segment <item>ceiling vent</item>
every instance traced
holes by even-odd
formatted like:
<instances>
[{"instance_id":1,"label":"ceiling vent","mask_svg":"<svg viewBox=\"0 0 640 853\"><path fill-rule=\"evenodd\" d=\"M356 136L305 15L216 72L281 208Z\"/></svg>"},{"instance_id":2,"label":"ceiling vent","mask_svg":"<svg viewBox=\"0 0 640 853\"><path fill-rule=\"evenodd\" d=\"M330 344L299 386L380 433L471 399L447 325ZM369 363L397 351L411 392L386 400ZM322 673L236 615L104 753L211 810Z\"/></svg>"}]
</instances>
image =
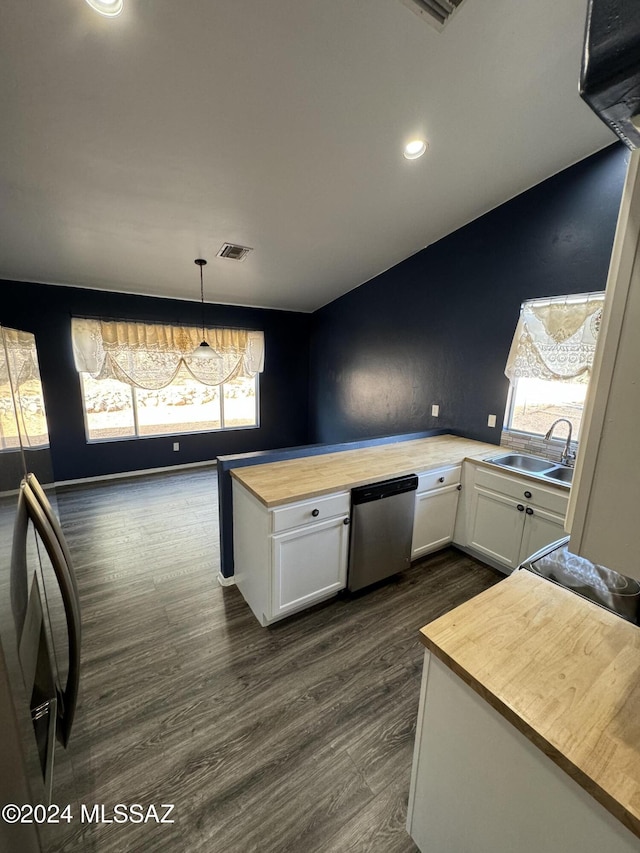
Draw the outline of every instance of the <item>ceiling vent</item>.
<instances>
[{"instance_id":1,"label":"ceiling vent","mask_svg":"<svg viewBox=\"0 0 640 853\"><path fill-rule=\"evenodd\" d=\"M439 30L442 30L450 18L457 9L462 4L463 0L400 0L403 4L409 8L415 13L430 23Z\"/></svg>"},{"instance_id":2,"label":"ceiling vent","mask_svg":"<svg viewBox=\"0 0 640 853\"><path fill-rule=\"evenodd\" d=\"M217 253L217 257L229 259L242 262L253 249L252 248L235 244L225 243Z\"/></svg>"}]
</instances>

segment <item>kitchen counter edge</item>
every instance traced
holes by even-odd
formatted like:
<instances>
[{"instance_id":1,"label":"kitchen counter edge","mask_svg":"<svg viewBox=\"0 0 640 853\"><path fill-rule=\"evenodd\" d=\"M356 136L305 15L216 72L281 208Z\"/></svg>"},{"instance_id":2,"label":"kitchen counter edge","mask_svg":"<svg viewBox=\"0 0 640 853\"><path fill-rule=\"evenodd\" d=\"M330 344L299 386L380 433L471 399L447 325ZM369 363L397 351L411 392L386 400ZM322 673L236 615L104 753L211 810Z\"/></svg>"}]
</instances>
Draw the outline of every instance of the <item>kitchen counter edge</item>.
<instances>
[{"instance_id":1,"label":"kitchen counter edge","mask_svg":"<svg viewBox=\"0 0 640 853\"><path fill-rule=\"evenodd\" d=\"M500 446L452 435L441 435L404 442L400 442L365 448L335 452L324 455L304 457L230 470L231 477L243 486L268 509L351 489L384 479L412 474L418 474L467 461L482 463L486 456L500 454ZM344 464L360 458L367 460L384 458L394 452L400 452L404 455L419 446L425 447L428 442L433 447L451 446L451 453L432 462L409 460L404 464L379 472L367 470L366 461L361 475L334 479L325 485L297 490L293 487L285 494L274 499L264 495L265 489L253 482L268 469L275 476L284 471L295 477L296 468L301 471L310 466L315 469L328 464L341 468Z\"/></svg>"},{"instance_id":2,"label":"kitchen counter edge","mask_svg":"<svg viewBox=\"0 0 640 853\"><path fill-rule=\"evenodd\" d=\"M544 673L538 684L525 686L512 677L499 687L492 683L491 666L485 662L499 658L499 640L507 636L504 630L479 627L477 636L466 628L470 614L479 626L484 618L496 624L496 599L506 591L510 592L498 609L504 613L507 598L512 599L519 649L527 648L528 636L541 631L534 597L542 595L564 612L574 611L578 618L593 620L595 632L601 632L607 649L617 648L622 657L640 656L640 628L569 591L522 569L457 608L423 627L420 632L421 643L470 687L632 832L640 839L640 804L640 784L631 796L620 781L620 792L615 787L619 774L609 769L605 772L596 760L594 770L585 767L584 755L578 755L580 739L574 748L561 745L559 734L567 724L567 716L561 714L555 732L553 726L543 731L547 719L541 726L517 695L532 690L552 701L555 687L559 700L572 686L565 681L562 664ZM640 664L625 679L624 672L617 683L619 699L613 693L607 697L612 710L608 717L599 710L598 719L605 717L608 723L600 732L590 732L589 740L597 744L610 736L609 728L616 733L609 739L632 744L633 710L625 706L633 694L635 711L640 713ZM577 656L574 627L568 623L563 647L560 630L553 631L557 647L570 649ZM629 738L625 740L620 714L614 713L617 701L625 709L629 722ZM583 700L592 713L593 705L584 698L592 690L593 682L582 670ZM637 756L624 755L625 766L640 766L640 745L636 745ZM573 707L580 701L578 684ZM581 659L581 666L588 666L588 655ZM519 616L516 598L521 604ZM525 682L529 677L524 675L520 681ZM531 666L522 668L530 673Z\"/></svg>"}]
</instances>

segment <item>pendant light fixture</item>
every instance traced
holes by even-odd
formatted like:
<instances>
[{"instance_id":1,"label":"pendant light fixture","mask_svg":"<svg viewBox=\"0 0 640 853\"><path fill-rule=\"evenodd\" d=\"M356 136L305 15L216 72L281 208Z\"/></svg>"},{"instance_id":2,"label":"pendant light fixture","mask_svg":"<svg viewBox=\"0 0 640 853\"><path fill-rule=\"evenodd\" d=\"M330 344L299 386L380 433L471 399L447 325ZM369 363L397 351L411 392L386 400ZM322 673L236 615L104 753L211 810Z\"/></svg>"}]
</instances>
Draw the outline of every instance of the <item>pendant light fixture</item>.
<instances>
[{"instance_id":1,"label":"pendant light fixture","mask_svg":"<svg viewBox=\"0 0 640 853\"><path fill-rule=\"evenodd\" d=\"M203 268L207 263L206 259L198 258L193 262L200 267L200 285L201 307L202 333L202 339L200 344L192 351L191 357L198 359L220 358L220 356L209 344L205 338L205 317L204 300L203 277Z\"/></svg>"}]
</instances>

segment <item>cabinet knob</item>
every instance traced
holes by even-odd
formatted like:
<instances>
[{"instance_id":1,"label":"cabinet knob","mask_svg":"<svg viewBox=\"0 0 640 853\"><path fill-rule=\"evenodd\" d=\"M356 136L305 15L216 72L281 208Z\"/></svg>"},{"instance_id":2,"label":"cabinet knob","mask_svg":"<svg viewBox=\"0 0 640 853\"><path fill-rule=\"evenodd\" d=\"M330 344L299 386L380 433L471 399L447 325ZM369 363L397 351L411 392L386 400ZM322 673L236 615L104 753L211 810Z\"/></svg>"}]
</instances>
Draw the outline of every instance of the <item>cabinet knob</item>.
<instances>
[{"instance_id":1,"label":"cabinet knob","mask_svg":"<svg viewBox=\"0 0 640 853\"><path fill-rule=\"evenodd\" d=\"M520 504L517 505L517 510L521 512L523 512L525 508L524 505Z\"/></svg>"},{"instance_id":2,"label":"cabinet knob","mask_svg":"<svg viewBox=\"0 0 640 853\"><path fill-rule=\"evenodd\" d=\"M527 507L526 510L526 514L531 515L535 514L534 513L533 509L531 507Z\"/></svg>"},{"instance_id":3,"label":"cabinet knob","mask_svg":"<svg viewBox=\"0 0 640 853\"><path fill-rule=\"evenodd\" d=\"M347 517L343 520L343 524L345 525L349 525L350 523L350 519L351 518Z\"/></svg>"},{"instance_id":4,"label":"cabinet knob","mask_svg":"<svg viewBox=\"0 0 640 853\"><path fill-rule=\"evenodd\" d=\"M311 514L313 517L317 517L319 514L319 509L316 508L312 510Z\"/></svg>"},{"instance_id":5,"label":"cabinet knob","mask_svg":"<svg viewBox=\"0 0 640 853\"><path fill-rule=\"evenodd\" d=\"M440 483L444 483L445 482L445 478L446 477L442 476L438 478L438 482Z\"/></svg>"},{"instance_id":6,"label":"cabinet knob","mask_svg":"<svg viewBox=\"0 0 640 853\"><path fill-rule=\"evenodd\" d=\"M462 490L462 484L458 484L457 486L457 490L460 491Z\"/></svg>"},{"instance_id":7,"label":"cabinet knob","mask_svg":"<svg viewBox=\"0 0 640 853\"><path fill-rule=\"evenodd\" d=\"M531 499L532 495L532 493L528 490L524 492L524 497L528 499Z\"/></svg>"}]
</instances>

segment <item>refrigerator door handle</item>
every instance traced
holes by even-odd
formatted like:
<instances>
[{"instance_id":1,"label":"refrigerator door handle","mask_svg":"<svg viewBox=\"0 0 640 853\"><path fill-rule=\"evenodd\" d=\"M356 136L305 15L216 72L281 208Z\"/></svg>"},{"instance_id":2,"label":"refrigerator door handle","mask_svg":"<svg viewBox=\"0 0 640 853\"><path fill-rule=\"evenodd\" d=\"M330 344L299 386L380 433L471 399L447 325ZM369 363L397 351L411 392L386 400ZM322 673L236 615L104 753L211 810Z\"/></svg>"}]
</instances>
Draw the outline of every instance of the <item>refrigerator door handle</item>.
<instances>
[{"instance_id":1,"label":"refrigerator door handle","mask_svg":"<svg viewBox=\"0 0 640 853\"><path fill-rule=\"evenodd\" d=\"M72 567L68 564L65 554L66 550L49 520L39 499L29 482L25 478L21 485L29 516L44 545L52 565L59 587L63 603L66 619L68 643L69 665L66 685L60 692L60 700L58 704L58 717L57 734L59 740L65 748L69 739L77 703L79 682L81 642L81 624L79 599Z\"/></svg>"},{"instance_id":2,"label":"refrigerator door handle","mask_svg":"<svg viewBox=\"0 0 640 853\"><path fill-rule=\"evenodd\" d=\"M76 600L79 604L79 594L75 574L73 568L73 563L62 528L58 519L45 492L34 473L27 473L25 480L31 488L58 540L65 559Z\"/></svg>"}]
</instances>

